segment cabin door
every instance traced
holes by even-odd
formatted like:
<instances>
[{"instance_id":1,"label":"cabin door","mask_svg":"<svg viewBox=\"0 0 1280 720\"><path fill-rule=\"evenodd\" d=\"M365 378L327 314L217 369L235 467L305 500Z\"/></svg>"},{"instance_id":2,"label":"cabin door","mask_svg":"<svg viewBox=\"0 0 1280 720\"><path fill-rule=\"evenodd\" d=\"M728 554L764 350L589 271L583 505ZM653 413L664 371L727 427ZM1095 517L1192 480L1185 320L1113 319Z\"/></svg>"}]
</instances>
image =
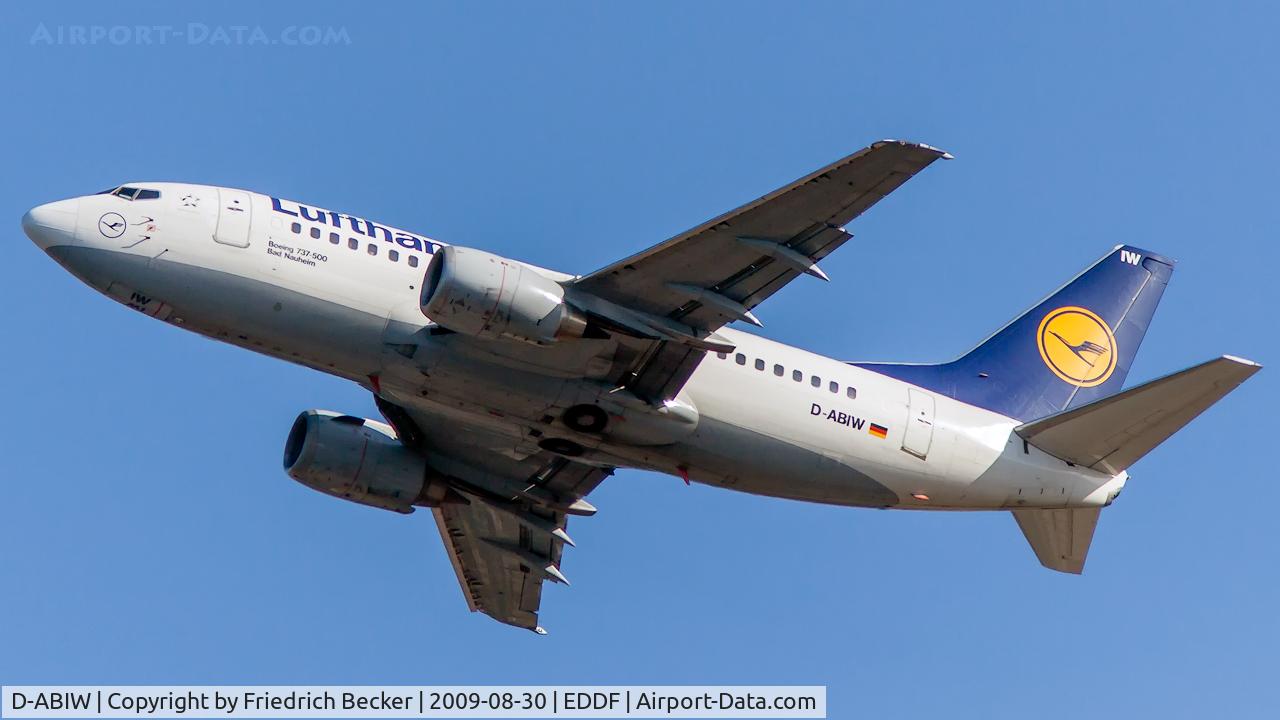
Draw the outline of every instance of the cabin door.
<instances>
[{"instance_id":1,"label":"cabin door","mask_svg":"<svg viewBox=\"0 0 1280 720\"><path fill-rule=\"evenodd\" d=\"M922 459L926 458L932 442L934 424L935 398L930 394L915 388L908 388L909 396L907 425L903 437L902 450Z\"/></svg>"},{"instance_id":2,"label":"cabin door","mask_svg":"<svg viewBox=\"0 0 1280 720\"><path fill-rule=\"evenodd\" d=\"M220 199L216 230L213 238L219 243L242 248L250 245L251 207L251 196L243 191L221 188L217 191Z\"/></svg>"}]
</instances>

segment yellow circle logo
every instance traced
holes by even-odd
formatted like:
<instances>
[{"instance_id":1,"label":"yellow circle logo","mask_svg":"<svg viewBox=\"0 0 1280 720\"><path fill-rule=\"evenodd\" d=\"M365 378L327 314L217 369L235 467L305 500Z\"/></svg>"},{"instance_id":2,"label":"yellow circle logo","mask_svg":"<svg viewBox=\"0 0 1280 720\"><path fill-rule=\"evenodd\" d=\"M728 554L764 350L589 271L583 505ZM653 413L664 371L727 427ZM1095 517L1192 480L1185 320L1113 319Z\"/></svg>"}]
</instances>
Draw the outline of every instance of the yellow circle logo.
<instances>
[{"instance_id":1,"label":"yellow circle logo","mask_svg":"<svg viewBox=\"0 0 1280 720\"><path fill-rule=\"evenodd\" d=\"M1097 314L1080 307L1069 306L1050 311L1040 323L1037 333L1037 344L1042 360L1062 380L1080 387L1093 387L1105 382L1116 368L1116 343L1112 330Z\"/></svg>"}]
</instances>

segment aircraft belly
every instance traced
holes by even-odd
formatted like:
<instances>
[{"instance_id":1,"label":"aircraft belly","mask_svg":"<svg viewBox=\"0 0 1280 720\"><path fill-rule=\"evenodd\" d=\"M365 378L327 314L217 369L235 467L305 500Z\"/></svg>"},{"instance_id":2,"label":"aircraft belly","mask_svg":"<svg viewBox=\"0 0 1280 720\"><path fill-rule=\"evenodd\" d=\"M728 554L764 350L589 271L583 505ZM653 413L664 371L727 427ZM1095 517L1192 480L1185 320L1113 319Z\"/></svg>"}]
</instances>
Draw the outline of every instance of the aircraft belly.
<instances>
[{"instance_id":1,"label":"aircraft belly","mask_svg":"<svg viewBox=\"0 0 1280 720\"><path fill-rule=\"evenodd\" d=\"M694 479L732 489L755 494L831 504L874 507L886 507L899 503L898 495L877 480L834 457L718 419L703 417L691 440L672 447L671 454L688 462Z\"/></svg>"}]
</instances>

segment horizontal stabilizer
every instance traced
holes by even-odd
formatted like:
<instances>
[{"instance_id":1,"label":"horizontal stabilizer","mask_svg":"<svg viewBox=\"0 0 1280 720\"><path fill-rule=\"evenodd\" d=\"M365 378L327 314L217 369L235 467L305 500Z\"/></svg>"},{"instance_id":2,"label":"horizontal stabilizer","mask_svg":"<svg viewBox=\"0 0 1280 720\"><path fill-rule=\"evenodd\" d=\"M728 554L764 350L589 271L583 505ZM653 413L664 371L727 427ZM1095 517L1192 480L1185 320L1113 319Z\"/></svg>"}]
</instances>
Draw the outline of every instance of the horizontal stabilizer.
<instances>
[{"instance_id":1,"label":"horizontal stabilizer","mask_svg":"<svg viewBox=\"0 0 1280 720\"><path fill-rule=\"evenodd\" d=\"M1081 575L1101 510L1099 507L1066 509L1014 509L1012 514L1042 565L1057 571Z\"/></svg>"},{"instance_id":2,"label":"horizontal stabilizer","mask_svg":"<svg viewBox=\"0 0 1280 720\"><path fill-rule=\"evenodd\" d=\"M1111 474L1117 474L1126 469L1258 371L1262 366L1250 361L1228 356L1224 356L1102 399L1019 426L1014 431L1029 443L1063 460Z\"/></svg>"}]
</instances>

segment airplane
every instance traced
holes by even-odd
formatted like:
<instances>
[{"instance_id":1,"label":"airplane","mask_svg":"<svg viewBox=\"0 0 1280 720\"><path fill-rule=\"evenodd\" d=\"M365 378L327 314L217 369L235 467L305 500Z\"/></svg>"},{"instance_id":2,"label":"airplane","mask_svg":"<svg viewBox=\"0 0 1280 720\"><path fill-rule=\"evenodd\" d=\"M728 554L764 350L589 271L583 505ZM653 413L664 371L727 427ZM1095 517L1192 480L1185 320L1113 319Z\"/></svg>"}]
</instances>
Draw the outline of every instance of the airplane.
<instances>
[{"instance_id":1,"label":"airplane","mask_svg":"<svg viewBox=\"0 0 1280 720\"><path fill-rule=\"evenodd\" d=\"M557 272L317 206L233 188L168 182L131 182L100 193L39 205L22 217L24 232L50 257L92 288L138 312L201 335L353 381L370 391L382 420L317 409L302 412L287 433L282 462L291 478L322 493L400 514L429 507L468 607L508 624L545 634L539 618L543 583L569 583L561 568L569 517L596 514L587 495L618 468L640 468L739 492L842 506L889 509L1009 512L1044 567L1081 574L1100 513L1119 496L1133 464L1260 369L1254 362L1226 355L1126 390L1122 386L1173 270L1173 261L1138 247L1120 245L959 358L938 364L847 362L808 352L730 326L760 326L755 307L800 275L829 280L818 263L850 239L848 224L930 164L951 155L927 145L886 139L740 207L588 275Z\"/></svg>"}]
</instances>

